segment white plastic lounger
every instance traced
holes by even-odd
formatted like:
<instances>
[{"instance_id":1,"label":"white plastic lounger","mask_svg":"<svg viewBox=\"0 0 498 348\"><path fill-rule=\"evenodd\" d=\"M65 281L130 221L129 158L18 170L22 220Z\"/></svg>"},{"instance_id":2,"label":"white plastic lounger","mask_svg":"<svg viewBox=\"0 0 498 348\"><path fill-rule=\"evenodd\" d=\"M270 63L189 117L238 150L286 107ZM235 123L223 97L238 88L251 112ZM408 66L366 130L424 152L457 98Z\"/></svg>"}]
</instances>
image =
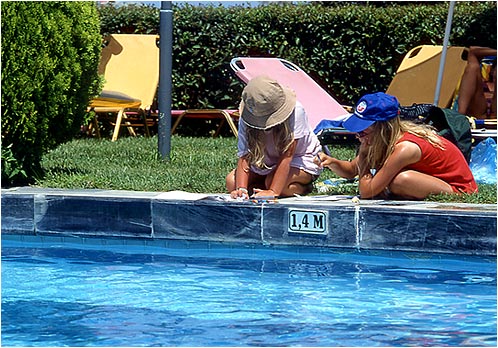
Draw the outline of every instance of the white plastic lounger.
<instances>
[{"instance_id":1,"label":"white plastic lounger","mask_svg":"<svg viewBox=\"0 0 498 348\"><path fill-rule=\"evenodd\" d=\"M290 62L280 58L256 57L240 57L232 59L230 65L239 79L245 83L257 76L262 75L266 75L278 81L279 83L292 89L296 92L297 98L304 107L306 111L310 125L314 130L321 120L341 120L350 115L337 101L320 86L305 72L296 65Z\"/></svg>"}]
</instances>

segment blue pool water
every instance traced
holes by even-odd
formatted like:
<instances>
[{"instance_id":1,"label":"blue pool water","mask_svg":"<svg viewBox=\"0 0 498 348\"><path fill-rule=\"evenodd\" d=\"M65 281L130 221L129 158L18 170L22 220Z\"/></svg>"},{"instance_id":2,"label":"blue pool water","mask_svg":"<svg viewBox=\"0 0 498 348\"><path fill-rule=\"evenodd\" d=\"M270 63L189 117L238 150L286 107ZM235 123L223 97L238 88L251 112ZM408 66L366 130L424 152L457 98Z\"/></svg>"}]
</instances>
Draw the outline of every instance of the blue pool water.
<instances>
[{"instance_id":1,"label":"blue pool water","mask_svg":"<svg viewBox=\"0 0 498 348\"><path fill-rule=\"evenodd\" d=\"M49 242L40 243L3 240L2 248L2 346L497 346L496 260L492 258L448 257L431 254L340 252L286 248L254 247L246 245L232 246L217 244L177 242L162 246L110 245L104 240L98 245Z\"/></svg>"}]
</instances>

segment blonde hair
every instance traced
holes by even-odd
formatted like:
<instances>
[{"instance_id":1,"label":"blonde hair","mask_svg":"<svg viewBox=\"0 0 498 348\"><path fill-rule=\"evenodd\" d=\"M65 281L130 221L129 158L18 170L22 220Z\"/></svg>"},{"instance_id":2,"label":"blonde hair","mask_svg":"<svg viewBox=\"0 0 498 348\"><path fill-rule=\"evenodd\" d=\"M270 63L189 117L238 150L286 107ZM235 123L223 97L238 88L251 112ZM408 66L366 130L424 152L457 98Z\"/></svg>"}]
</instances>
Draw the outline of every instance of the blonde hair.
<instances>
[{"instance_id":1,"label":"blonde hair","mask_svg":"<svg viewBox=\"0 0 498 348\"><path fill-rule=\"evenodd\" d=\"M359 173L363 175L372 168L378 170L382 167L387 159L393 152L395 146L404 133L409 133L424 139L434 146L444 150L444 147L434 128L426 124L418 124L410 121L402 120L398 117L396 117L388 121L382 122L376 122L372 127L374 136L371 140L371 145L368 150L366 158L366 165L363 169L363 173Z\"/></svg>"},{"instance_id":2,"label":"blonde hair","mask_svg":"<svg viewBox=\"0 0 498 348\"><path fill-rule=\"evenodd\" d=\"M250 164L262 169L268 169L268 168L264 161L265 157L265 139L266 135L264 130L247 127L246 130L249 152L247 156ZM270 128L273 135L274 142L278 153L282 155L289 149L292 144L294 139L293 130L290 122L291 116L285 121L271 128Z\"/></svg>"}]
</instances>

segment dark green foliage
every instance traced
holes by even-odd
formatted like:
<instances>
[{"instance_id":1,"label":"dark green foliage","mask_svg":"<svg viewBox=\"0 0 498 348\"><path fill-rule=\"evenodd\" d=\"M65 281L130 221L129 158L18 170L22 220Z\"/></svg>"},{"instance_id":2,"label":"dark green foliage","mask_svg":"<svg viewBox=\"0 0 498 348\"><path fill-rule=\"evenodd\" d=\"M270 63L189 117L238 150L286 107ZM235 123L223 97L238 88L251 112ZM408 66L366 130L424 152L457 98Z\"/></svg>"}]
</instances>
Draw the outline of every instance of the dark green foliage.
<instances>
[{"instance_id":1,"label":"dark green foliage","mask_svg":"<svg viewBox=\"0 0 498 348\"><path fill-rule=\"evenodd\" d=\"M479 6L479 11L477 11L471 15L467 16L459 14L453 19L453 34L452 39L455 44L462 46L483 46L496 48L497 38L497 3L495 1ZM456 9L458 9L461 5L457 2Z\"/></svg>"},{"instance_id":2,"label":"dark green foliage","mask_svg":"<svg viewBox=\"0 0 498 348\"><path fill-rule=\"evenodd\" d=\"M99 6L99 10L101 23L101 34L105 36L109 34L132 34L136 33L145 34L157 34L159 30L159 9L151 6L132 4L134 3L124 6L115 6L111 1L107 4Z\"/></svg>"},{"instance_id":3,"label":"dark green foliage","mask_svg":"<svg viewBox=\"0 0 498 348\"><path fill-rule=\"evenodd\" d=\"M98 93L99 81L97 69L100 52L99 22L94 3L88 2L45 2L18 1L14 2L2 2L1 30L2 88L2 155L5 147L10 149L12 158L10 163L21 166L10 173L3 173L5 163L2 157L2 185L22 183L24 178L20 174L25 172L29 178L38 173L40 160L43 153L74 137L84 122L85 110L91 97Z\"/></svg>"},{"instance_id":4,"label":"dark green foliage","mask_svg":"<svg viewBox=\"0 0 498 348\"><path fill-rule=\"evenodd\" d=\"M2 178L2 182L7 182L20 181L27 180L27 176L26 172L22 168L19 162L14 156L12 152L12 148L13 144L8 145L10 146L1 146L1 159L2 173L1 171Z\"/></svg>"},{"instance_id":5,"label":"dark green foliage","mask_svg":"<svg viewBox=\"0 0 498 348\"><path fill-rule=\"evenodd\" d=\"M211 107L224 108L236 108L243 86L230 70L229 63L234 56L274 56L293 61L314 78L343 104L352 105L363 93L386 90L405 54L412 48L422 44L442 45L445 31L448 9L448 2L412 2L408 5L398 2L345 2L338 6L321 6L319 1L296 4L273 4L251 8L246 6L224 7L184 5L180 7L174 7L173 60L173 107L178 109ZM496 47L496 2L456 2L450 40L451 44L460 46L479 45ZM158 9L142 6L121 6L108 5L98 7L103 19L102 32L115 32L142 33L158 33L159 25ZM140 18L136 25L127 24L124 12L132 19ZM145 30L138 29L150 20L150 26ZM140 11L140 15L131 13Z\"/></svg>"}]
</instances>

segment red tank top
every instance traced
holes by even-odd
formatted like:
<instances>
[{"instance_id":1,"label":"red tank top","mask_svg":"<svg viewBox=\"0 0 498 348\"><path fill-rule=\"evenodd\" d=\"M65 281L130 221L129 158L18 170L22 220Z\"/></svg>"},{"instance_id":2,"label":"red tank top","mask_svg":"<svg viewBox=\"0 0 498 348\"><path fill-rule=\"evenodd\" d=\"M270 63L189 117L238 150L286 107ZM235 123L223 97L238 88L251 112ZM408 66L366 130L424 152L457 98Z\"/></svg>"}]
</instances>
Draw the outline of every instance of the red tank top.
<instances>
[{"instance_id":1,"label":"red tank top","mask_svg":"<svg viewBox=\"0 0 498 348\"><path fill-rule=\"evenodd\" d=\"M417 162L406 167L406 169L410 169L436 177L450 184L455 192L476 193L478 189L472 173L461 151L451 142L445 138L440 137L444 150L434 146L426 140L417 136L405 132L398 142L409 141L418 145L422 153L421 159Z\"/></svg>"}]
</instances>

